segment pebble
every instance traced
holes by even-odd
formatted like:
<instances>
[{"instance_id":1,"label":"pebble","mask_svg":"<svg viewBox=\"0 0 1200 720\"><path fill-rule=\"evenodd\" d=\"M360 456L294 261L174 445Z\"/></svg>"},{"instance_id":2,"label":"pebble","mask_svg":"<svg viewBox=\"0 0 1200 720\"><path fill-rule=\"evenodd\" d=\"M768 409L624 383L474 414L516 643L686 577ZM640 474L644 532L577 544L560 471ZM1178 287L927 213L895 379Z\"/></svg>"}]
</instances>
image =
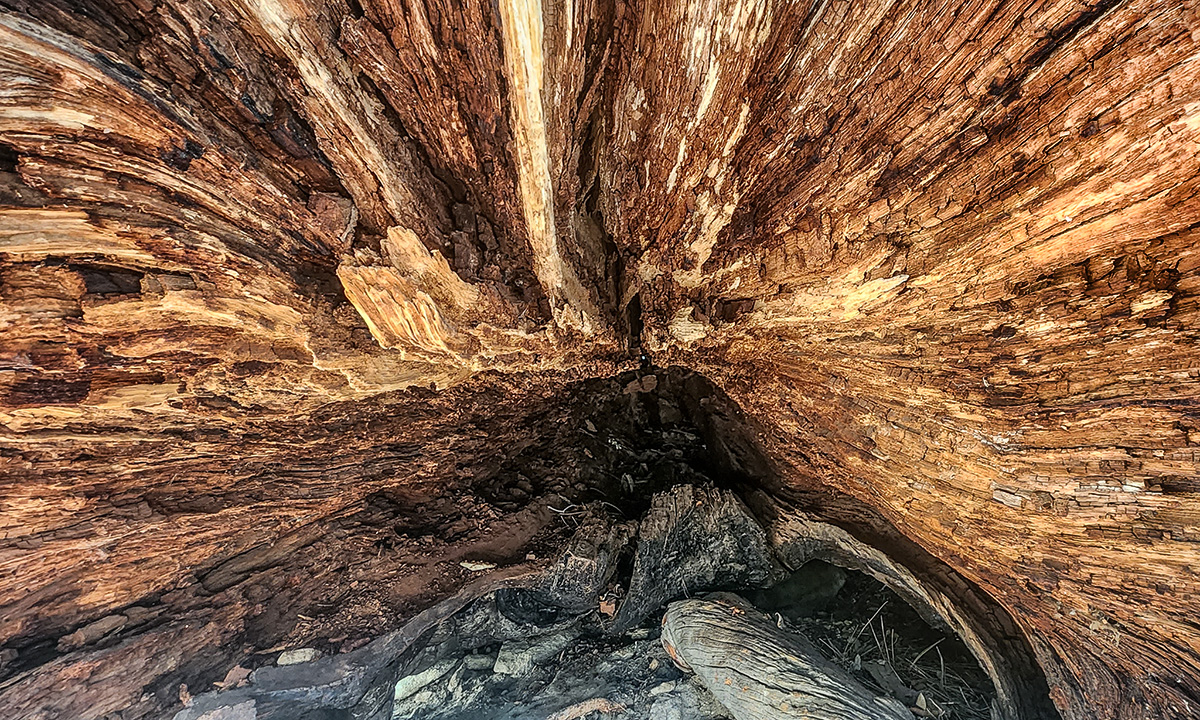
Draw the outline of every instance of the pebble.
<instances>
[{"instance_id":1,"label":"pebble","mask_svg":"<svg viewBox=\"0 0 1200 720\"><path fill-rule=\"evenodd\" d=\"M483 654L484 655L467 655L465 658L465 665L467 669L476 671L487 670L492 670L496 660L496 656Z\"/></svg>"}]
</instances>

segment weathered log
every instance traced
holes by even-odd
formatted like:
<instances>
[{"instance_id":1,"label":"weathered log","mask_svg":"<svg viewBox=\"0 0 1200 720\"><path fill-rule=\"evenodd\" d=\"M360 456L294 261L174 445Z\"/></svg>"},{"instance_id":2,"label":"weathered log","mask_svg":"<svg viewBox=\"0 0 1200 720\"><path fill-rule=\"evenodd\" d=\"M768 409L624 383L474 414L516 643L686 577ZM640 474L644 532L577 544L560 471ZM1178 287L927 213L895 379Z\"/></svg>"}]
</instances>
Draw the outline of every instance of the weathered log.
<instances>
[{"instance_id":1,"label":"weathered log","mask_svg":"<svg viewBox=\"0 0 1200 720\"><path fill-rule=\"evenodd\" d=\"M729 710L735 720L770 720L780 718L809 718L813 720L911 720L913 714L896 699L875 695L839 667L826 660L816 647L801 635L782 631L769 617L735 595L723 594L719 599L678 601L670 605L663 619L662 644L681 669L695 673L699 681Z\"/></svg>"}]
</instances>

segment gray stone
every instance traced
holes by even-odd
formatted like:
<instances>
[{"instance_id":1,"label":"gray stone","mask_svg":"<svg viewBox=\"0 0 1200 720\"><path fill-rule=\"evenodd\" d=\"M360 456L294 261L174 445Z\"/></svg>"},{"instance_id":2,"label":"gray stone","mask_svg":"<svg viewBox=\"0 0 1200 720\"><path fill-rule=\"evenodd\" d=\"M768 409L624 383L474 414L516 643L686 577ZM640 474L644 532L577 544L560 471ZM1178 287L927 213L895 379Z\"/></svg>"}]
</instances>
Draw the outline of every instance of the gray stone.
<instances>
[{"instance_id":1,"label":"gray stone","mask_svg":"<svg viewBox=\"0 0 1200 720\"><path fill-rule=\"evenodd\" d=\"M419 673L400 678L395 685L395 699L399 701L408 698L424 688L431 683L443 677L457 666L457 661L451 660L446 660L431 667Z\"/></svg>"},{"instance_id":2,"label":"gray stone","mask_svg":"<svg viewBox=\"0 0 1200 720\"><path fill-rule=\"evenodd\" d=\"M572 627L565 631L531 638L507 641L502 645L493 668L494 673L521 676L529 674L537 664L558 654L571 644L579 634L578 628Z\"/></svg>"}]
</instances>

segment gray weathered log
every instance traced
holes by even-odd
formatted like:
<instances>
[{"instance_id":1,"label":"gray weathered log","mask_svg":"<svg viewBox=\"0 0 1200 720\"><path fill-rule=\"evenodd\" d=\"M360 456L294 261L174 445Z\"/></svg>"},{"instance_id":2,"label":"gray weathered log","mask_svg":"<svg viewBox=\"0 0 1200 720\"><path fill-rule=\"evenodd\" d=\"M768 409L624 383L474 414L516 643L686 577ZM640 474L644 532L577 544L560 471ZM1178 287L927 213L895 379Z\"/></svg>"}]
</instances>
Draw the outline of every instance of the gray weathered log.
<instances>
[{"instance_id":1,"label":"gray weathered log","mask_svg":"<svg viewBox=\"0 0 1200 720\"><path fill-rule=\"evenodd\" d=\"M694 671L698 679L730 712L736 720L778 720L782 718L804 718L808 720L911 720L912 714L898 700L874 695L844 671L831 663L804 637L780 630L771 619L737 596L722 594L720 598L672 602L663 620L662 642L668 653L683 669Z\"/></svg>"}]
</instances>

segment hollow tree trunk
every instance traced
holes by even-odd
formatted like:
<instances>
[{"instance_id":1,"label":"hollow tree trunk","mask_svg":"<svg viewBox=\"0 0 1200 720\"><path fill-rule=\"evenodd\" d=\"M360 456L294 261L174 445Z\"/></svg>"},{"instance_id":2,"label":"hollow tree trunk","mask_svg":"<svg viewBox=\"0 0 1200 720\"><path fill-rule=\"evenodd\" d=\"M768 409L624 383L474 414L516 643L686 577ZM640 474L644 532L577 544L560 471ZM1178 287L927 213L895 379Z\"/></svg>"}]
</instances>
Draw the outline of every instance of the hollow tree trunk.
<instances>
[{"instance_id":1,"label":"hollow tree trunk","mask_svg":"<svg viewBox=\"0 0 1200 720\"><path fill-rule=\"evenodd\" d=\"M243 655L304 631L299 615L368 608L345 623L375 635L469 582L463 561L536 568L566 537L553 518L589 461L578 444L598 410L655 388L609 378L648 361L703 373L741 410L712 423L739 425L767 460L753 464L731 444L729 461L761 479L775 503L822 515L862 542L887 537L898 562L933 573L946 592L992 604L1032 652L1064 719L1191 717L1200 705L1200 637L1195 626L1200 505L1200 351L1200 32L1195 2L1171 0L872 2L533 0L391 3L367 0L0 0L0 678L0 707L21 718L159 717L177 708L188 684L209 686Z\"/></svg>"}]
</instances>

